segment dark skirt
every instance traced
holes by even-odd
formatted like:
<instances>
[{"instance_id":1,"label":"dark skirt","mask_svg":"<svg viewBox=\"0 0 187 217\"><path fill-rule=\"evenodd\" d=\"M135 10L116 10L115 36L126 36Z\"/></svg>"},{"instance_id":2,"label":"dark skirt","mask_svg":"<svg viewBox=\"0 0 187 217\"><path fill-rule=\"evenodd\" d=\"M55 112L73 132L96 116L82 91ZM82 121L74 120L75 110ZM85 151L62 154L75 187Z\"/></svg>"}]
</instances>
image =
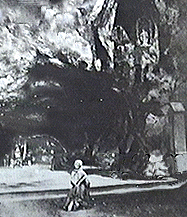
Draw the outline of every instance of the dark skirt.
<instances>
[{"instance_id":1,"label":"dark skirt","mask_svg":"<svg viewBox=\"0 0 187 217\"><path fill-rule=\"evenodd\" d=\"M75 186L71 189L70 190L67 196L64 207L63 206L64 210L69 211L74 211L82 208L82 209L91 207L90 187L91 186L84 184L86 183L82 183L80 186L76 187Z\"/></svg>"}]
</instances>

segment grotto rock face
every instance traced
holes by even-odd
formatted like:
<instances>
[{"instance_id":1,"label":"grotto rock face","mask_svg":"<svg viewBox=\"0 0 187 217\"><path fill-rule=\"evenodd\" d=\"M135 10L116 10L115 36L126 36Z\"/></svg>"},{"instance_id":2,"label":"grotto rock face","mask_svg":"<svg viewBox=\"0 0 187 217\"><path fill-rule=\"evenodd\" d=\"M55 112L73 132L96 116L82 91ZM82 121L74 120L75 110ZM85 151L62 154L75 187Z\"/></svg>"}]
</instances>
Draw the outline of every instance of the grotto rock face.
<instances>
[{"instance_id":1,"label":"grotto rock face","mask_svg":"<svg viewBox=\"0 0 187 217\"><path fill-rule=\"evenodd\" d=\"M0 80L0 100L8 100L25 97L25 93L22 87L29 82L28 70L37 64L43 64L50 63L63 69L68 64L78 67L84 63L84 70L109 71L121 67L122 74L129 78L129 84L131 85L153 79L155 75L153 72L156 67L161 67L168 73L174 72L179 69L180 52L173 53L178 49L179 37L182 33L181 26L178 24L180 11L178 7L182 8L182 0L178 4L174 1L161 0L133 1L124 2L114 0L60 1L56 2L44 0L38 1L22 1L6 3L1 3L0 19L1 43L0 54L1 52L0 69L1 73Z\"/></svg>"},{"instance_id":2,"label":"grotto rock face","mask_svg":"<svg viewBox=\"0 0 187 217\"><path fill-rule=\"evenodd\" d=\"M85 62L87 71L95 68L99 71L102 67L102 61L98 56L100 48L104 50L109 67L113 68L114 62L114 43L111 39L117 5L114 0L110 0L98 1L94 0L83 3L83 2L70 1L72 2L65 1L62 5L57 7L57 5L51 6L44 1L39 3L34 1L30 6L34 11L29 12L29 6L25 0L24 5L20 3L16 6L9 5L4 3L1 13L1 24L0 28L1 34L1 70L0 87L2 92L1 95L1 99L21 97L21 87L26 83L28 78L26 74L29 68L33 67L37 63L42 63L43 59L37 57L38 55L47 57L47 60L59 66L63 67L63 63L59 60L55 59L59 51L67 60L71 65L79 66L80 62ZM33 8L35 5L35 11Z\"/></svg>"},{"instance_id":3,"label":"grotto rock face","mask_svg":"<svg viewBox=\"0 0 187 217\"><path fill-rule=\"evenodd\" d=\"M118 1L113 0L67 1L58 1L55 5L47 1L32 1L24 1L24 4L20 1L16 4L1 3L2 7L0 15L1 27L0 25L1 37L1 60L0 64L1 74L0 82L1 96L1 100L19 97L24 97L21 87L28 81L27 70L37 64L41 64L49 62L63 68L63 64L64 60L70 64L79 67L80 63L85 62L85 70L96 70L98 71L112 69L119 65L128 65L128 72L131 76L131 84L136 80L143 81L146 77L150 78L154 67L161 61L162 62L169 57L170 46L172 37L179 31L178 21L179 17L179 8L175 2L162 1L135 1L132 5L130 0L128 4ZM175 62L173 69L177 67L176 61L171 60ZM58 58L60 53L63 58ZM149 7L144 14L145 9ZM46 58L40 58L41 56Z\"/></svg>"}]
</instances>

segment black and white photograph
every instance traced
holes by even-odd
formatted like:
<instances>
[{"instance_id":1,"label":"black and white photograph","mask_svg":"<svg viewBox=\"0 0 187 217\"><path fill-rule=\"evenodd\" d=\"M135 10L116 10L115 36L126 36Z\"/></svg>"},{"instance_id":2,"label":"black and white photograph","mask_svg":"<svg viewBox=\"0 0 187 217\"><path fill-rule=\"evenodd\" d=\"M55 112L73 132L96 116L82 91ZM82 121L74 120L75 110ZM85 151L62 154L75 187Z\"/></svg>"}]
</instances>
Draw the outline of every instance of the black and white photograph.
<instances>
[{"instance_id":1,"label":"black and white photograph","mask_svg":"<svg viewBox=\"0 0 187 217\"><path fill-rule=\"evenodd\" d=\"M0 217L187 217L187 0L0 0Z\"/></svg>"}]
</instances>

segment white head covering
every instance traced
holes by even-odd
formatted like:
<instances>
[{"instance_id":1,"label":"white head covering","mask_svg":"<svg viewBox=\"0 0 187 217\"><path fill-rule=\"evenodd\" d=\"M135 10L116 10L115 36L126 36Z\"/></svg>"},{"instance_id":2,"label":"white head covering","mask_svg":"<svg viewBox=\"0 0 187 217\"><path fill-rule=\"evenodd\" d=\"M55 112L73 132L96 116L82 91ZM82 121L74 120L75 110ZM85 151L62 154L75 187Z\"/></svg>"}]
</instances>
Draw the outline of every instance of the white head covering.
<instances>
[{"instance_id":1,"label":"white head covering","mask_svg":"<svg viewBox=\"0 0 187 217\"><path fill-rule=\"evenodd\" d=\"M80 167L82 167L83 163L82 160L77 159L76 161L75 159L74 166L77 165Z\"/></svg>"}]
</instances>

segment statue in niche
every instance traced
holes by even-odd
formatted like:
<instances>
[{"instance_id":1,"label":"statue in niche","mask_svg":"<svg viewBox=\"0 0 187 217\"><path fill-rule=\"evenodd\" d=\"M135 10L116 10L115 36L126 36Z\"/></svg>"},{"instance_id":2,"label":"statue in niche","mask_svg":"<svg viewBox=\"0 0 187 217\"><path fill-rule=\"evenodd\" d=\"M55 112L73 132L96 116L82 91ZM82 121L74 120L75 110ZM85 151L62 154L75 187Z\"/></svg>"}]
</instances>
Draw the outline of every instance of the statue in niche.
<instances>
[{"instance_id":1,"label":"statue in niche","mask_svg":"<svg viewBox=\"0 0 187 217\"><path fill-rule=\"evenodd\" d=\"M159 58L159 51L158 34L158 30L156 24L154 24L151 21L144 18L141 18L137 20L136 27L136 35L137 39L135 48L133 53L134 59L135 80L138 82L143 82L150 77L153 70L154 64L155 66L158 62Z\"/></svg>"},{"instance_id":2,"label":"statue in niche","mask_svg":"<svg viewBox=\"0 0 187 217\"><path fill-rule=\"evenodd\" d=\"M116 49L115 54L115 62L119 65L124 67L128 64L129 70L129 81L131 85L136 83L140 83L145 81L151 79L154 66L158 63L159 59L159 51L158 30L156 24L151 21L145 18L139 18L136 23L136 40L134 44L126 32L123 28L119 26L114 29L113 34L113 41L114 39Z\"/></svg>"}]
</instances>

